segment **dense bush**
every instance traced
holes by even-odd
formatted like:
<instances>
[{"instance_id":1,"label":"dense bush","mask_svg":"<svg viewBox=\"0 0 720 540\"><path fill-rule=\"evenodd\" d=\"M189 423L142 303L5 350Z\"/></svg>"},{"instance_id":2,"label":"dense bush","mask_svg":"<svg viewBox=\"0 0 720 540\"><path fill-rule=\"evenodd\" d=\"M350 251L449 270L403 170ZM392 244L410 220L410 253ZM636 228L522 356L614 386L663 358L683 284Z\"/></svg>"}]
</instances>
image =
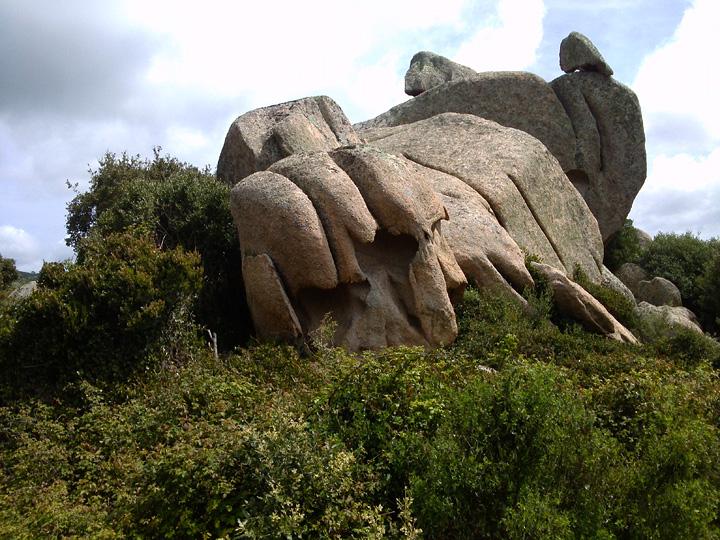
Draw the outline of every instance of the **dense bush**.
<instances>
[{"instance_id":1,"label":"dense bush","mask_svg":"<svg viewBox=\"0 0 720 540\"><path fill-rule=\"evenodd\" d=\"M78 376L97 378L117 378L165 359L171 360L181 355L188 344L183 339L192 335L191 307L201 286L198 256L180 249L160 251L150 239L127 232L83 239L81 247L82 260L75 264L49 263L40 272L38 290L27 299L7 307L0 318L0 374L17 383L26 382L35 387L48 383L60 383Z\"/></svg>"},{"instance_id":2,"label":"dense bush","mask_svg":"<svg viewBox=\"0 0 720 540\"><path fill-rule=\"evenodd\" d=\"M626 219L621 229L610 237L605 248L604 264L612 271L615 271L623 264L628 262L637 263L643 251L638 236L638 231L634 226L632 220Z\"/></svg>"},{"instance_id":3,"label":"dense bush","mask_svg":"<svg viewBox=\"0 0 720 540\"><path fill-rule=\"evenodd\" d=\"M200 253L203 275L203 286L197 306L199 322L217 333L221 347L230 348L248 338L249 320L245 305L239 246L229 207L229 186L218 181L207 169L201 170L173 158L160 156L160 149L156 147L153 161L134 156L107 154L101 159L99 168L91 172L90 190L79 194L69 203L67 220L68 244L76 249L80 261L83 257L81 240L91 234L102 237L131 229L141 229L151 235L158 247L167 251L180 246L189 251Z\"/></svg>"},{"instance_id":4,"label":"dense bush","mask_svg":"<svg viewBox=\"0 0 720 540\"><path fill-rule=\"evenodd\" d=\"M699 285L702 291L702 294L699 301L701 307L700 312L704 314L705 323L711 329L717 333L720 329L720 246L715 252L712 258L705 266L703 275L699 279Z\"/></svg>"},{"instance_id":5,"label":"dense bush","mask_svg":"<svg viewBox=\"0 0 720 540\"><path fill-rule=\"evenodd\" d=\"M470 289L462 306L459 343L445 349L395 348L353 355L317 341L314 354L301 358L294 349L264 344L217 359L194 348L187 359L106 387L80 379L48 400L22 399L0 407L0 538L58 537L197 537L475 538L715 538L720 532L720 383L708 350L680 340L662 350L617 344L570 326L562 332L538 306L530 318L511 300ZM42 280L63 284L70 269L48 267ZM70 403L64 398L70 390L80 398Z\"/></svg>"}]
</instances>

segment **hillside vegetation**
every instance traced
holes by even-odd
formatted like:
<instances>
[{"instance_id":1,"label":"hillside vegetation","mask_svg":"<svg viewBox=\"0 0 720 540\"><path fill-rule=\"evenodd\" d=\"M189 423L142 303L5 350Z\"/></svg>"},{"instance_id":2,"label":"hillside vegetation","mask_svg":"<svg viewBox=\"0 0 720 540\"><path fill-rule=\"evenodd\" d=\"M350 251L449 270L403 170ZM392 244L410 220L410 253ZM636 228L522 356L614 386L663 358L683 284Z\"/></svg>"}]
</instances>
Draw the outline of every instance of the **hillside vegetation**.
<instances>
[{"instance_id":1,"label":"hillside vegetation","mask_svg":"<svg viewBox=\"0 0 720 540\"><path fill-rule=\"evenodd\" d=\"M355 354L331 346L332 321L328 319L302 351L284 345L247 341L249 329L242 305L236 242L227 205L227 189L208 174L156 153L153 161L107 154L88 192L78 195L69 207L68 234L78 254L76 263L46 264L39 276L39 288L27 300L3 302L0 312L0 538L76 537L221 538L717 538L720 533L720 346L708 336L656 327L654 343L632 347L593 335L557 315L542 281L526 292L531 314L501 295L469 288L458 308L459 338L453 345L430 351L401 347ZM630 326L637 323L617 295L601 289L594 292ZM220 348L217 357L208 345L207 330L218 333Z\"/></svg>"}]
</instances>

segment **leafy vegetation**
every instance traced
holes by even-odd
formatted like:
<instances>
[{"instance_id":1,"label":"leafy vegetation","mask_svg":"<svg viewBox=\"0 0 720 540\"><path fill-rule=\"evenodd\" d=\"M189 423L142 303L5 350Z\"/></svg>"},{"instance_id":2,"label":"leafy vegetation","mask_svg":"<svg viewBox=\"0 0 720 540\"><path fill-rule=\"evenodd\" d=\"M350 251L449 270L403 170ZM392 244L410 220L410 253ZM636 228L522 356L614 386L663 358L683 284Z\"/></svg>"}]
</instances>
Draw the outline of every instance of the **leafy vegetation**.
<instances>
[{"instance_id":1,"label":"leafy vegetation","mask_svg":"<svg viewBox=\"0 0 720 540\"><path fill-rule=\"evenodd\" d=\"M68 244L76 250L80 263L83 256L83 240L91 235L102 237L131 230L140 230L149 235L161 250L170 250L181 247L187 251L196 251L200 256L203 281L197 304L198 323L217 333L220 347L228 349L247 340L250 327L248 313L243 309L244 303L239 246L229 207L229 186L216 180L208 169L201 170L173 158L160 155L160 148L155 148L153 160L142 159L138 156L107 154L101 159L99 168L91 171L90 190L79 194L69 203L67 219Z\"/></svg>"},{"instance_id":2,"label":"leafy vegetation","mask_svg":"<svg viewBox=\"0 0 720 540\"><path fill-rule=\"evenodd\" d=\"M76 263L47 263L41 271L37 289L29 298L0 306L0 538L422 538L716 538L720 537L720 346L708 336L659 328L656 343L635 347L590 334L556 314L543 280L526 293L527 307L498 294L469 288L458 308L459 337L454 345L434 350L402 347L352 354L328 344L331 327L319 329L304 354L284 345L255 343L214 354L198 336L224 308L214 295L230 286L221 258L232 243L227 227L226 188L201 172L157 154L152 162L107 155L87 192L70 204L69 237L78 254ZM597 287L591 291L622 320L631 325L631 311L619 296ZM704 291L717 290L718 258L713 258L699 280Z\"/></svg>"},{"instance_id":3,"label":"leafy vegetation","mask_svg":"<svg viewBox=\"0 0 720 540\"><path fill-rule=\"evenodd\" d=\"M717 239L703 240L689 233L680 235L659 233L644 251L639 260L640 265L652 276L660 276L673 282L681 292L683 304L697 314L704 327L712 331L718 331L716 320L720 313L717 309L717 277L713 277L713 264L720 255L720 243Z\"/></svg>"},{"instance_id":4,"label":"leafy vegetation","mask_svg":"<svg viewBox=\"0 0 720 540\"><path fill-rule=\"evenodd\" d=\"M0 291L7 289L13 281L15 281L18 277L18 272L17 272L14 259L4 258L0 253Z\"/></svg>"},{"instance_id":5,"label":"leafy vegetation","mask_svg":"<svg viewBox=\"0 0 720 540\"><path fill-rule=\"evenodd\" d=\"M604 264L613 272L618 269L621 265L628 262L637 263L643 251L638 236L638 230L634 227L632 219L626 219L622 228L611 237L607 243L605 251Z\"/></svg>"},{"instance_id":6,"label":"leafy vegetation","mask_svg":"<svg viewBox=\"0 0 720 540\"><path fill-rule=\"evenodd\" d=\"M653 240L642 248L638 239L637 232L631 220L626 220L624 227L611 238L606 249L604 263L613 271L626 262L639 264L651 277L659 276L669 280L675 284L680 291L683 304L696 314L705 330L716 334L720 329L720 272L720 240L715 238L704 240L693 234L658 233ZM596 291L591 291L594 296Z\"/></svg>"},{"instance_id":7,"label":"leafy vegetation","mask_svg":"<svg viewBox=\"0 0 720 540\"><path fill-rule=\"evenodd\" d=\"M104 237L90 237L82 241L82 263L45 263L39 277L38 290L23 302L16 302L5 307L0 317L0 377L14 383L3 390L15 392L27 387L36 388L48 384L63 384L78 377L92 379L121 379L131 373L166 359L171 362L182 349L183 341L175 342L186 327L191 325L191 308L201 285L198 257L179 248L161 251L146 237L127 232Z\"/></svg>"},{"instance_id":8,"label":"leafy vegetation","mask_svg":"<svg viewBox=\"0 0 720 540\"><path fill-rule=\"evenodd\" d=\"M185 361L152 367L107 387L82 377L52 394L11 400L0 411L0 537L176 537L506 538L712 538L720 532L720 383L707 349L696 350L691 361L678 353L688 349L686 341L641 348L611 342L571 327L562 332L542 313L523 318L512 301L470 289L462 305L460 338L455 346L433 351L401 347L353 355L317 341L312 354L303 358L292 348L260 343L217 359L201 344L187 343Z\"/></svg>"}]
</instances>

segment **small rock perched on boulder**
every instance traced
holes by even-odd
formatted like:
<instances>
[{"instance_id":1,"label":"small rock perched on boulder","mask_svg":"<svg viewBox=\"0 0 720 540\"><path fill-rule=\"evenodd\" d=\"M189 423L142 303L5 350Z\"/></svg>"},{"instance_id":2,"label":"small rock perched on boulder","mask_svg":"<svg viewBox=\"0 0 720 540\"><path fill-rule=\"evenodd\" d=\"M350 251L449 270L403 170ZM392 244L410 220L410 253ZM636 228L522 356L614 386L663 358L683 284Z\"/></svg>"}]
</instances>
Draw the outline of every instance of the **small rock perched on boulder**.
<instances>
[{"instance_id":1,"label":"small rock perched on boulder","mask_svg":"<svg viewBox=\"0 0 720 540\"><path fill-rule=\"evenodd\" d=\"M597 72L609 77L613 75L613 71L589 38L578 32L571 32L567 37L562 40L560 47L560 67L566 73L570 73L574 71L592 71Z\"/></svg>"},{"instance_id":2,"label":"small rock perched on boulder","mask_svg":"<svg viewBox=\"0 0 720 540\"><path fill-rule=\"evenodd\" d=\"M454 62L440 55L427 51L422 51L415 54L411 60L410 66L405 76L405 93L411 96L417 96L434 87L453 80L470 78L478 74L475 71L463 65Z\"/></svg>"}]
</instances>

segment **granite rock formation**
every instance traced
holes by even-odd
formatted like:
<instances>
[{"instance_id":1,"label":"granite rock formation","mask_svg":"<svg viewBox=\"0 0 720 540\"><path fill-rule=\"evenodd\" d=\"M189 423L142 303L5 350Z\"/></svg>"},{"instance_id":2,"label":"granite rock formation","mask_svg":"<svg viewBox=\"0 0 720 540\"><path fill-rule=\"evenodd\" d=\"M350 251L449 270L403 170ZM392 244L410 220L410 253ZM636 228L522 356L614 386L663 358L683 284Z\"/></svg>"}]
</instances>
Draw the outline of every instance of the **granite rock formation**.
<instances>
[{"instance_id":1,"label":"granite rock formation","mask_svg":"<svg viewBox=\"0 0 720 540\"><path fill-rule=\"evenodd\" d=\"M551 266L531 261L530 265L544 276L553 293L554 302L563 313L577 320L590 331L606 335L619 341L635 344L639 343L634 335L612 316L601 303L579 285L571 280L562 272Z\"/></svg>"},{"instance_id":2,"label":"granite rock formation","mask_svg":"<svg viewBox=\"0 0 720 540\"><path fill-rule=\"evenodd\" d=\"M564 171L585 199L598 222L604 242L621 228L635 198L646 178L646 162L644 130L639 103L632 90L611 78L612 71L590 40L574 31L560 45L560 67L568 73L548 83L535 75L522 72L502 72L474 73L471 69L431 53L417 53L406 76L405 85L412 95L422 90L417 96L370 120L356 124L355 128L363 138L369 130L411 123L446 112L471 114L527 132L542 142L559 161Z\"/></svg>"},{"instance_id":3,"label":"granite rock formation","mask_svg":"<svg viewBox=\"0 0 720 540\"><path fill-rule=\"evenodd\" d=\"M567 37L562 40L560 47L560 67L566 73L570 73L576 71L582 71L597 72L608 77L613 75L613 71L604 59L593 43L585 36L578 32L571 32Z\"/></svg>"},{"instance_id":4,"label":"granite rock formation","mask_svg":"<svg viewBox=\"0 0 720 540\"><path fill-rule=\"evenodd\" d=\"M627 87L611 78L598 73L581 71L564 75L549 83L568 114L575 134L575 168L565 170L572 182L585 199L598 220L603 238L607 240L622 227L637 194L644 183L646 176L645 136L639 103L635 94Z\"/></svg>"},{"instance_id":5,"label":"granite rock formation","mask_svg":"<svg viewBox=\"0 0 720 540\"><path fill-rule=\"evenodd\" d=\"M249 174L267 169L271 164L287 156L297 153L331 149L348 144L361 142L340 107L331 98L324 96L316 96L253 110L237 118L231 125L226 137L217 167L217 177L232 185Z\"/></svg>"},{"instance_id":6,"label":"granite rock formation","mask_svg":"<svg viewBox=\"0 0 720 540\"><path fill-rule=\"evenodd\" d=\"M682 302L680 290L670 281L661 277L655 277L649 280L642 280L637 285L637 297L638 301L643 301L656 306L681 306Z\"/></svg>"},{"instance_id":7,"label":"granite rock formation","mask_svg":"<svg viewBox=\"0 0 720 540\"><path fill-rule=\"evenodd\" d=\"M635 313L640 320L645 324L640 327L642 339L649 341L655 340L658 336L652 334L652 329L660 326L665 333L669 328L672 333L676 333L677 328L685 329L700 333L704 333L698 323L697 318L693 312L686 308L681 306L656 306L646 302L640 302L635 309ZM649 331L644 331L643 326L649 329Z\"/></svg>"},{"instance_id":8,"label":"granite rock formation","mask_svg":"<svg viewBox=\"0 0 720 540\"><path fill-rule=\"evenodd\" d=\"M297 343L318 327L329 312L337 324L334 341L354 350L400 344L434 346L454 341L458 330L453 307L468 282L504 292L523 304L522 291L534 282L525 263L527 254L538 258L535 268L549 282L558 307L592 330L629 343L637 340L587 292L569 278L579 269L594 283L606 283L627 295L628 291L603 265L603 214L593 214L591 189L578 189L578 177L587 183L621 164L622 150L615 147L628 142L628 135L601 137L604 127L638 120L621 117L624 105L609 103L592 110L606 116L597 120L596 140L582 130L552 86L533 74L502 72L476 74L429 52L415 56L408 75L411 91L423 91L415 98L353 128L335 102L326 97L312 97L259 109L242 115L231 125L218 164L218 177L231 184L231 208L239 236L247 298L258 335ZM595 83L569 80L556 84L582 96L587 83L591 97ZM605 77L599 73L577 72L564 77ZM599 93L611 101L616 94L601 89Z\"/></svg>"},{"instance_id":9,"label":"granite rock formation","mask_svg":"<svg viewBox=\"0 0 720 540\"><path fill-rule=\"evenodd\" d=\"M415 54L411 60L410 66L405 76L405 93L411 96L416 96L432 88L448 81L470 78L478 74L474 70L431 52L422 51Z\"/></svg>"}]
</instances>

